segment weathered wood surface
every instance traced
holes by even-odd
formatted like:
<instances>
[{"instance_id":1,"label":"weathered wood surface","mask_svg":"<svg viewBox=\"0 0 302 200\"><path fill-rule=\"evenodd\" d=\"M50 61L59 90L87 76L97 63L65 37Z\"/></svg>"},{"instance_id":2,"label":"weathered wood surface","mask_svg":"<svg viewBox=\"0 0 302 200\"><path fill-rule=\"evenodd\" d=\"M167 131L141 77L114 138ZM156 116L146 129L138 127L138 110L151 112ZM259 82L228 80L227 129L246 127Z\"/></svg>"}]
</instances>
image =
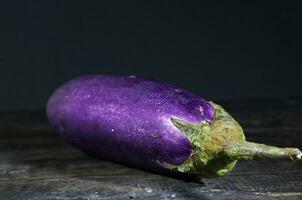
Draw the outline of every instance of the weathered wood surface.
<instances>
[{"instance_id":1,"label":"weathered wood surface","mask_svg":"<svg viewBox=\"0 0 302 200\"><path fill-rule=\"evenodd\" d=\"M302 161L294 162L271 160L243 161L239 162L234 172L230 175L222 178L206 179L201 184L185 178L164 176L88 157L77 150L64 143L60 138L49 129L43 112L19 112L0 112L0 199L6 200L11 199L65 199L69 200L74 199L194 199L292 199L302 199ZM246 135L249 140L281 146L294 146L302 149L302 100L287 100L285 101L261 101L224 103L224 107L240 122L246 131Z\"/></svg>"}]
</instances>

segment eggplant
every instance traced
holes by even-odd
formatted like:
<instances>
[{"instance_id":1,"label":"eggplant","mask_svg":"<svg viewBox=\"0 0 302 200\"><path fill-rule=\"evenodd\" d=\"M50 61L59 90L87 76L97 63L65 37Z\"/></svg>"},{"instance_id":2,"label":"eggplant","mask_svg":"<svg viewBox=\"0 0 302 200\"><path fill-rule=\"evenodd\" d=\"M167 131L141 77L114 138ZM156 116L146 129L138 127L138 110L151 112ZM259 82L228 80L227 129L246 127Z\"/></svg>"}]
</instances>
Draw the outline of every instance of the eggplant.
<instances>
[{"instance_id":1,"label":"eggplant","mask_svg":"<svg viewBox=\"0 0 302 200\"><path fill-rule=\"evenodd\" d=\"M62 136L69 143L87 153L108 160L140 168L157 172L173 171L179 173L190 174L203 177L210 177L225 176L231 172L239 159L267 158L272 159L287 159L292 160L301 159L302 153L298 148L280 148L246 141L242 128L222 107L191 92L167 83L159 82L133 76L86 75L70 81L58 88L50 98L47 105L47 116L51 127Z\"/></svg>"}]
</instances>

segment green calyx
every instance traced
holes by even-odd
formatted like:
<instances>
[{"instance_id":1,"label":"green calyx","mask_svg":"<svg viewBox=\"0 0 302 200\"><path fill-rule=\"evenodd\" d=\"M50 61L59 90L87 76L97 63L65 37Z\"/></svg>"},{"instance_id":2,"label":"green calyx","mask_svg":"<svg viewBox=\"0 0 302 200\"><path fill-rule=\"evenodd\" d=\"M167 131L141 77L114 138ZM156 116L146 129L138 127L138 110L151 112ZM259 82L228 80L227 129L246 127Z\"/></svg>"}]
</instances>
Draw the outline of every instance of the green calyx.
<instances>
[{"instance_id":1,"label":"green calyx","mask_svg":"<svg viewBox=\"0 0 302 200\"><path fill-rule=\"evenodd\" d=\"M194 149L189 159L175 168L176 171L198 175L204 177L209 177L224 176L230 173L235 166L238 159L270 158L301 159L302 154L300 150L293 148L280 148L245 141L244 132L240 126L222 107L210 101L215 110L215 118L210 122L198 123L194 124L180 119L173 118L171 119L173 123L182 133L186 134L192 144Z\"/></svg>"}]
</instances>

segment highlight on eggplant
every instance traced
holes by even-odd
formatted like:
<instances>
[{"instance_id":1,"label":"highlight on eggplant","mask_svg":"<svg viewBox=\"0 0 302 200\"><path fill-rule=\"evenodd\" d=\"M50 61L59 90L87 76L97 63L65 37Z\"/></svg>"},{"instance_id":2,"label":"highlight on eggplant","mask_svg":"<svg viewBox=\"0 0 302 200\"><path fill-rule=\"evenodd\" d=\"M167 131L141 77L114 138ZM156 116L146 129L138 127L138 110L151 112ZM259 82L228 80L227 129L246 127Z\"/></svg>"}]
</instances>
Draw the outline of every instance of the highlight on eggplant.
<instances>
[{"instance_id":1,"label":"highlight on eggplant","mask_svg":"<svg viewBox=\"0 0 302 200\"><path fill-rule=\"evenodd\" d=\"M201 97L191 92L167 83L159 82L133 76L88 75L77 78L68 82L56 90L49 100L47 106L47 117L52 128L64 137L67 142L81 150L108 160L157 172L163 172L172 171L206 177L224 176L230 173L236 165L237 160L244 159L253 159L260 158L297 160L302 158L302 152L296 148L280 148L246 141L243 130L239 124L220 106Z\"/></svg>"}]
</instances>

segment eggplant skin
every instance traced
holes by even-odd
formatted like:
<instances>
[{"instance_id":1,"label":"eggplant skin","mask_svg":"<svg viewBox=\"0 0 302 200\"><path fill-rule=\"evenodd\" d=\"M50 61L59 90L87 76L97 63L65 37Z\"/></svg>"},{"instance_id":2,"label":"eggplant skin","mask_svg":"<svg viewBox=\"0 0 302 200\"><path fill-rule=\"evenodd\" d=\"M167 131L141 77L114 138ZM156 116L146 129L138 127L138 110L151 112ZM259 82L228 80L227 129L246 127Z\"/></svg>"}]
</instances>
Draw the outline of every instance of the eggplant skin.
<instances>
[{"instance_id":1,"label":"eggplant skin","mask_svg":"<svg viewBox=\"0 0 302 200\"><path fill-rule=\"evenodd\" d=\"M170 84L129 76L87 75L75 79L68 82L56 90L49 100L47 106L47 116L51 127L57 132L62 135L67 142L84 151L105 159L137 167L155 171L166 170L169 165L174 166L178 166L184 163L190 157L193 152L193 146L188 137L171 123L171 118L175 118L194 123L210 122L214 117L215 111L212 105L201 97L183 89L177 87Z\"/></svg>"}]
</instances>

